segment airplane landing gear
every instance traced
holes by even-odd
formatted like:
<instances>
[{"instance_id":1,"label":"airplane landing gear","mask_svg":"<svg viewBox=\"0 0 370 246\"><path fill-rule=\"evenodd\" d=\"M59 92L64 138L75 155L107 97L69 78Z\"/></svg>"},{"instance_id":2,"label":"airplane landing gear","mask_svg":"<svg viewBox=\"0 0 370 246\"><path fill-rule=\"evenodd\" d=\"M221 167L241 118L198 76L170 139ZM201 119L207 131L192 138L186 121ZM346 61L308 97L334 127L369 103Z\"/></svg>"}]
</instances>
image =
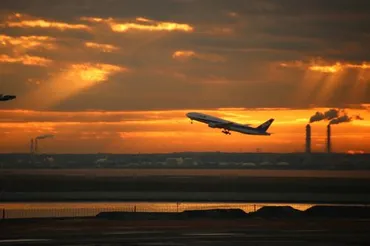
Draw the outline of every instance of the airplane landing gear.
<instances>
[{"instance_id":1,"label":"airplane landing gear","mask_svg":"<svg viewBox=\"0 0 370 246\"><path fill-rule=\"evenodd\" d=\"M231 134L228 130L224 130L221 132L227 135L231 135Z\"/></svg>"},{"instance_id":2,"label":"airplane landing gear","mask_svg":"<svg viewBox=\"0 0 370 246\"><path fill-rule=\"evenodd\" d=\"M193 121L191 119L190 123L193 124Z\"/></svg>"}]
</instances>

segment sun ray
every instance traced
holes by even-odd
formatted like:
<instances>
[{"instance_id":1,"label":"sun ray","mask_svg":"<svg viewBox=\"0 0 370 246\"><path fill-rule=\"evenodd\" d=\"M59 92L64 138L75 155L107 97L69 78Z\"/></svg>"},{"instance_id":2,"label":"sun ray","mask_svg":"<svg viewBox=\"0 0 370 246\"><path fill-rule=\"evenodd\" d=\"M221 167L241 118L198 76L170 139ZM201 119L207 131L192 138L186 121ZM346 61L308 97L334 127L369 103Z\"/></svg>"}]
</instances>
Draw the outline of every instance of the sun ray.
<instances>
[{"instance_id":1,"label":"sun ray","mask_svg":"<svg viewBox=\"0 0 370 246\"><path fill-rule=\"evenodd\" d=\"M32 104L33 107L40 109L47 109L59 102L79 92L80 91L99 84L107 80L112 75L119 72L125 72L129 70L127 68L108 64L98 64L84 63L82 64L72 64L63 69L58 73L53 75L49 80L42 84L41 84L39 88L17 101L17 105L24 105L24 103Z\"/></svg>"}]
</instances>

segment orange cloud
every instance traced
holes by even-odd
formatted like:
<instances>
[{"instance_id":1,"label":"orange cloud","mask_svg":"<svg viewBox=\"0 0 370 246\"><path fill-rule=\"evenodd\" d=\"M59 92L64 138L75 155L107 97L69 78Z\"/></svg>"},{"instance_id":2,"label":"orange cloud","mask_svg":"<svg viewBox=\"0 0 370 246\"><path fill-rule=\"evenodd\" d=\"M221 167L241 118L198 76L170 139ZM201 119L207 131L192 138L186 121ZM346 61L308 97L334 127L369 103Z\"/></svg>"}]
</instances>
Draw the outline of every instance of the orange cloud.
<instances>
[{"instance_id":1,"label":"orange cloud","mask_svg":"<svg viewBox=\"0 0 370 246\"><path fill-rule=\"evenodd\" d=\"M45 114L45 111L25 110L0 110L0 113L4 119L11 119L17 122L67 122L71 123L76 122L80 123L85 122L119 122L123 121L140 124L140 120L144 124L156 123L160 122L171 123L171 119L173 123L182 120L188 120L184 118L186 111L179 110L175 111L170 110L168 111L81 111L71 112L49 111Z\"/></svg>"},{"instance_id":2,"label":"orange cloud","mask_svg":"<svg viewBox=\"0 0 370 246\"><path fill-rule=\"evenodd\" d=\"M349 68L364 69L364 70L366 69L370 69L370 64L366 63L361 63L363 64L346 64L345 66Z\"/></svg>"},{"instance_id":3,"label":"orange cloud","mask_svg":"<svg viewBox=\"0 0 370 246\"><path fill-rule=\"evenodd\" d=\"M358 78L352 81L352 88L347 92L350 99L356 100L359 98L365 98L367 82L370 80L370 64L365 62L359 64L346 62L339 62L331 63L320 58L317 59L313 59L307 62L303 61L296 61L283 63L279 63L279 67L300 69L305 71L303 81L299 91L295 93L296 97L295 100L301 102L310 98L311 94L316 88L320 88L314 102L313 103L321 104L326 103L333 91L344 81L351 69Z\"/></svg>"},{"instance_id":4,"label":"orange cloud","mask_svg":"<svg viewBox=\"0 0 370 246\"><path fill-rule=\"evenodd\" d=\"M82 90L96 85L107 80L112 75L121 72L125 72L129 70L124 67L108 64L96 63L98 64L90 63L83 63L81 64L71 64L64 68L62 68L60 73L54 74L48 79L36 90L16 101L16 105L22 105L27 104L37 108L46 109L58 102L59 102L77 93ZM39 99L43 97L43 101ZM46 98L45 95L49 95Z\"/></svg>"},{"instance_id":5,"label":"orange cloud","mask_svg":"<svg viewBox=\"0 0 370 246\"><path fill-rule=\"evenodd\" d=\"M0 55L0 62L3 63L19 63L24 65L39 66L46 66L50 65L52 61L48 59L42 57L25 55L23 56L16 56L12 57L7 55Z\"/></svg>"},{"instance_id":6,"label":"orange cloud","mask_svg":"<svg viewBox=\"0 0 370 246\"><path fill-rule=\"evenodd\" d=\"M195 56L195 52L190 50L183 50L181 51L177 51L173 53L172 57L175 59L187 59L191 57L194 57Z\"/></svg>"},{"instance_id":7,"label":"orange cloud","mask_svg":"<svg viewBox=\"0 0 370 246\"><path fill-rule=\"evenodd\" d=\"M313 70L311 71L316 71L326 73L335 73L343 69L342 65L340 63L336 63L335 65L324 66L314 65L308 67L308 69Z\"/></svg>"},{"instance_id":8,"label":"orange cloud","mask_svg":"<svg viewBox=\"0 0 370 246\"><path fill-rule=\"evenodd\" d=\"M338 62L333 65L324 66L316 65L309 66L309 69L313 71L317 71L327 73L335 73L340 71L344 69L349 69L347 68L353 69L366 70L370 69L370 64L365 63L359 64L351 64L349 63L345 64Z\"/></svg>"},{"instance_id":9,"label":"orange cloud","mask_svg":"<svg viewBox=\"0 0 370 246\"><path fill-rule=\"evenodd\" d=\"M140 22L144 22L148 23L153 22L149 19L141 17L137 17L136 20L136 21Z\"/></svg>"},{"instance_id":10,"label":"orange cloud","mask_svg":"<svg viewBox=\"0 0 370 246\"><path fill-rule=\"evenodd\" d=\"M50 20L38 19L35 17L18 13L8 17L8 19L2 26L10 27L29 28L50 28L62 30L90 30L90 27L87 26L83 24L71 24L62 22L58 22Z\"/></svg>"},{"instance_id":11,"label":"orange cloud","mask_svg":"<svg viewBox=\"0 0 370 246\"><path fill-rule=\"evenodd\" d=\"M6 119L14 119L15 122L47 122L51 123L64 122L70 124L91 123L93 122L101 124L119 124L124 123L146 125L164 124L175 125L179 123L188 123L191 121L184 115L191 111L198 111L237 122L258 125L274 115L276 119L273 125L278 125L282 126L307 124L313 112L318 111L326 111L329 109L317 108L309 110L294 110L283 108L250 109L238 108L218 108L220 109L205 110L195 109L179 110L157 111L82 111L70 112L48 111L22 110L0 110L1 115ZM369 113L366 109L356 110L348 110L349 114L354 115L361 115L366 119L362 121L354 121L346 125L369 126ZM326 126L326 122L322 123ZM316 123L317 125L323 122Z\"/></svg>"},{"instance_id":12,"label":"orange cloud","mask_svg":"<svg viewBox=\"0 0 370 246\"><path fill-rule=\"evenodd\" d=\"M198 53L194 51L190 50L178 50L180 51L175 51L172 56L175 59L181 61L186 61L193 58L204 60L212 62L222 62L226 61L226 59L220 55L207 53Z\"/></svg>"},{"instance_id":13,"label":"orange cloud","mask_svg":"<svg viewBox=\"0 0 370 246\"><path fill-rule=\"evenodd\" d=\"M85 42L85 46L90 48L97 49L98 49L104 52L111 52L119 49L118 47L108 44L102 44L91 42Z\"/></svg>"},{"instance_id":14,"label":"orange cloud","mask_svg":"<svg viewBox=\"0 0 370 246\"><path fill-rule=\"evenodd\" d=\"M71 78L89 82L99 82L107 80L109 75L111 75L118 72L123 72L128 70L129 69L123 67L107 64L102 64L98 63L98 64L85 63L83 64L74 64L70 66L70 68L67 73L67 77L73 79Z\"/></svg>"},{"instance_id":15,"label":"orange cloud","mask_svg":"<svg viewBox=\"0 0 370 246\"><path fill-rule=\"evenodd\" d=\"M364 62L361 64L356 64L346 63L336 62L333 64L328 64L328 62L324 61L320 58L318 59L312 59L311 61L307 62L301 61L297 61L282 63L279 64L280 67L291 68L297 68L309 70L318 72L327 73L336 73L341 71L345 69L354 69L365 70L370 69L370 64Z\"/></svg>"},{"instance_id":16,"label":"orange cloud","mask_svg":"<svg viewBox=\"0 0 370 246\"><path fill-rule=\"evenodd\" d=\"M15 37L4 35L0 35L0 43L2 46L15 48L16 50L19 49L23 50L39 48L40 47L50 49L55 48L55 47L51 42L55 40L56 39L51 37L45 36L25 36Z\"/></svg>"},{"instance_id":17,"label":"orange cloud","mask_svg":"<svg viewBox=\"0 0 370 246\"><path fill-rule=\"evenodd\" d=\"M172 22L163 22L151 20L144 18L140 17L136 18L136 23L132 22L121 22L118 20L111 18L106 19L93 17L82 17L81 20L96 23L102 23L106 24L110 27L112 31L117 32L126 32L134 30L145 31L175 31L192 32L194 28L188 24L184 24Z\"/></svg>"}]
</instances>

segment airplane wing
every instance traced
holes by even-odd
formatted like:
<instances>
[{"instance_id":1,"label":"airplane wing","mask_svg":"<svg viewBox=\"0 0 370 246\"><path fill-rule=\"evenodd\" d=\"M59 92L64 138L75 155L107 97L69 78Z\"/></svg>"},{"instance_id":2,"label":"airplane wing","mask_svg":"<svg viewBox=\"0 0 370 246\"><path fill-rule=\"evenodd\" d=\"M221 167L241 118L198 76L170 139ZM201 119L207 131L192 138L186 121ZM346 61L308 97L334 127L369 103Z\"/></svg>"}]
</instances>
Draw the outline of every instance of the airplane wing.
<instances>
[{"instance_id":1,"label":"airplane wing","mask_svg":"<svg viewBox=\"0 0 370 246\"><path fill-rule=\"evenodd\" d=\"M222 128L230 126L234 124L233 122L228 122L226 123L211 123L210 122L209 127L216 128Z\"/></svg>"}]
</instances>

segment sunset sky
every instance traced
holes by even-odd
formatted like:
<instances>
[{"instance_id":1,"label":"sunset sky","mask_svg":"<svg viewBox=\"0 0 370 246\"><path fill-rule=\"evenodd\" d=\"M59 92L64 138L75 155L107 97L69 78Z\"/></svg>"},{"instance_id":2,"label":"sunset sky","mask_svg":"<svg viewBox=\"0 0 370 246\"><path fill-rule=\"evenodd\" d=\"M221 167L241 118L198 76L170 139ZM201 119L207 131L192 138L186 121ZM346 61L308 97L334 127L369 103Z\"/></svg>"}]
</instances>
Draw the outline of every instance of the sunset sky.
<instances>
[{"instance_id":1,"label":"sunset sky","mask_svg":"<svg viewBox=\"0 0 370 246\"><path fill-rule=\"evenodd\" d=\"M342 110L341 114L354 119L332 126L333 152L359 151L370 152L370 2L366 0L315 0L307 1L285 0L88 0L81 1L71 0L56 1L44 0L2 0L0 15L0 94L17 94L16 100L0 102L0 153L28 152L30 139L42 134L53 134L56 138L40 140L41 152L64 153L145 153L187 151L203 151L252 152L259 148L266 152L295 152L304 150L305 126L316 112L324 112L332 108ZM276 118L270 129L272 136L253 136L234 133L230 136L222 134L220 129L213 129L202 123L191 124L184 114L190 111L197 111L256 126L270 118ZM324 152L326 120L312 123L313 151Z\"/></svg>"}]
</instances>

